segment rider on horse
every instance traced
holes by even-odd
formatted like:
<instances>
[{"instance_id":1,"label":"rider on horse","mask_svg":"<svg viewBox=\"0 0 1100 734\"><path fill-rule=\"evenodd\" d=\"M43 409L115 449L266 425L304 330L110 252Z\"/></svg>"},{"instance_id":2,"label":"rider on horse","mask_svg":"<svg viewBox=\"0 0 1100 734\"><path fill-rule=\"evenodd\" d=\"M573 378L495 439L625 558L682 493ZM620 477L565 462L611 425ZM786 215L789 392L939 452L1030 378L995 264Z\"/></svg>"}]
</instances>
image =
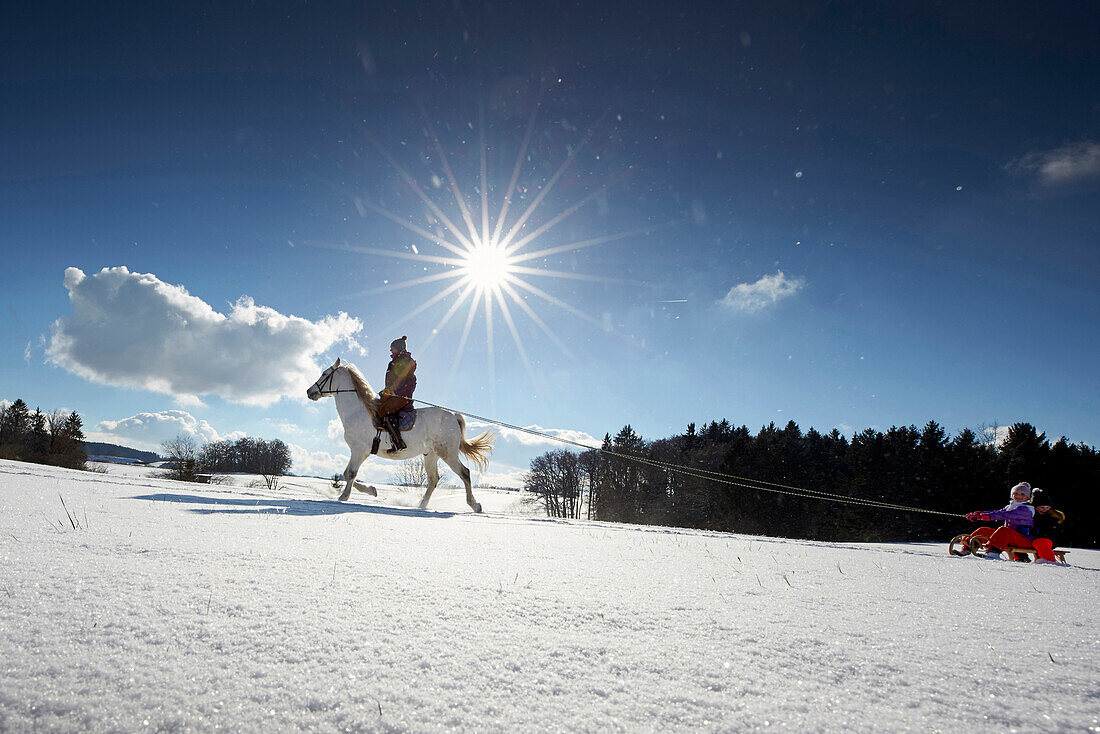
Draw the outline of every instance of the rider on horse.
<instances>
[{"instance_id":1,"label":"rider on horse","mask_svg":"<svg viewBox=\"0 0 1100 734\"><path fill-rule=\"evenodd\" d=\"M416 363L406 348L406 335L391 342L391 360L388 365L385 380L385 389L381 392L378 413L380 421L391 437L393 446L386 453L395 453L407 447L401 437L398 425L398 413L411 405L416 383L415 373Z\"/></svg>"}]
</instances>

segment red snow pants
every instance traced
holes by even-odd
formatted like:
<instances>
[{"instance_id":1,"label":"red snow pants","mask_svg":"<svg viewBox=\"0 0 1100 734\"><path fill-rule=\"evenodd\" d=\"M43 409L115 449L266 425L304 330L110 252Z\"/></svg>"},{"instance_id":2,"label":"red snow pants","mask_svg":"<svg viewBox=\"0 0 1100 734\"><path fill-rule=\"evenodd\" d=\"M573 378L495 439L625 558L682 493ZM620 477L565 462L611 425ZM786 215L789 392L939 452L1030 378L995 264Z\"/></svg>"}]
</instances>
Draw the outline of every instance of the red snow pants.
<instances>
[{"instance_id":1,"label":"red snow pants","mask_svg":"<svg viewBox=\"0 0 1100 734\"><path fill-rule=\"evenodd\" d=\"M1054 544L1052 540L1047 538L1036 538L1032 542L1039 558L1050 561L1057 562L1053 552Z\"/></svg>"},{"instance_id":2,"label":"red snow pants","mask_svg":"<svg viewBox=\"0 0 1100 734\"><path fill-rule=\"evenodd\" d=\"M1053 552L1053 542L1045 538L1037 538L1034 542L1013 529L1006 526L996 528L982 527L975 530L971 535L987 538L989 545L1002 550L1010 546L1035 549L1038 557L1044 560L1056 562Z\"/></svg>"}]
</instances>

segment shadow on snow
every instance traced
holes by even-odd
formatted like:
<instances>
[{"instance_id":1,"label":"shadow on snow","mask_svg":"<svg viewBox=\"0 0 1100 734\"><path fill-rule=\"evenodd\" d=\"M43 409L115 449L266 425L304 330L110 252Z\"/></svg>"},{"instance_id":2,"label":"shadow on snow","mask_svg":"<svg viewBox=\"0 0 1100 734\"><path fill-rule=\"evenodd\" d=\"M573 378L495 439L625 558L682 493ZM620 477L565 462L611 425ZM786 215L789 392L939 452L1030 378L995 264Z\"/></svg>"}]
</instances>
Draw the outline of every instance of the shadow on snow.
<instances>
[{"instance_id":1,"label":"shadow on snow","mask_svg":"<svg viewBox=\"0 0 1100 734\"><path fill-rule=\"evenodd\" d=\"M408 508L342 503L332 500L259 499L227 498L181 494L158 493L135 496L130 499L198 505L205 506L190 508L190 512L198 514L283 514L301 516L335 515L349 513L366 513L402 517L431 518L437 519L455 517L455 512L439 512Z\"/></svg>"}]
</instances>

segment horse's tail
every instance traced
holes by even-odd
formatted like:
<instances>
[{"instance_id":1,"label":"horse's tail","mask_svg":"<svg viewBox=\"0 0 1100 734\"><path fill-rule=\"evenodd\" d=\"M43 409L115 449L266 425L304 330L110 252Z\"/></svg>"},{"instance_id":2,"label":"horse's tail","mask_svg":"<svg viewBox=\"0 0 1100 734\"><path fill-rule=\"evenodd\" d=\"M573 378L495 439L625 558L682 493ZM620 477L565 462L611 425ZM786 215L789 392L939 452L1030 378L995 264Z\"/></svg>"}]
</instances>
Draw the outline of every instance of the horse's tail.
<instances>
[{"instance_id":1,"label":"horse's tail","mask_svg":"<svg viewBox=\"0 0 1100 734\"><path fill-rule=\"evenodd\" d=\"M486 468L489 460L489 456L492 452L492 444L496 436L488 429L479 435L469 440L465 437L466 423L463 415L456 414L461 432L460 451L469 458L482 470Z\"/></svg>"}]
</instances>

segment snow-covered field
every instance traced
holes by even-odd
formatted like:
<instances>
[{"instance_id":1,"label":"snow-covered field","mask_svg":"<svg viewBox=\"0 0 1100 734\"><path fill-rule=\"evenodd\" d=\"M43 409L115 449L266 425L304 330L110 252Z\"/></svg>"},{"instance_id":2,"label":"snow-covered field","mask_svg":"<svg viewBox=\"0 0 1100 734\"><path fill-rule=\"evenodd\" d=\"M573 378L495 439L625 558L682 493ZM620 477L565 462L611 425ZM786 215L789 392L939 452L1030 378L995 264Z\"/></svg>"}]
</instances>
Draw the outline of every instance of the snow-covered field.
<instances>
[{"instance_id":1,"label":"snow-covered field","mask_svg":"<svg viewBox=\"0 0 1100 734\"><path fill-rule=\"evenodd\" d=\"M149 469L113 466L105 476L0 460L0 731L435 731L750 731L1100 731L1100 552L1073 550L1070 568L949 557L945 542L926 545L829 544L672 529L546 520L525 516L515 493L479 491L487 514L471 515L459 490L438 489L428 512L414 509L419 495L383 489L378 500L359 493L340 505L326 481L292 478L277 493L251 487L186 484L148 477Z\"/></svg>"}]
</instances>

